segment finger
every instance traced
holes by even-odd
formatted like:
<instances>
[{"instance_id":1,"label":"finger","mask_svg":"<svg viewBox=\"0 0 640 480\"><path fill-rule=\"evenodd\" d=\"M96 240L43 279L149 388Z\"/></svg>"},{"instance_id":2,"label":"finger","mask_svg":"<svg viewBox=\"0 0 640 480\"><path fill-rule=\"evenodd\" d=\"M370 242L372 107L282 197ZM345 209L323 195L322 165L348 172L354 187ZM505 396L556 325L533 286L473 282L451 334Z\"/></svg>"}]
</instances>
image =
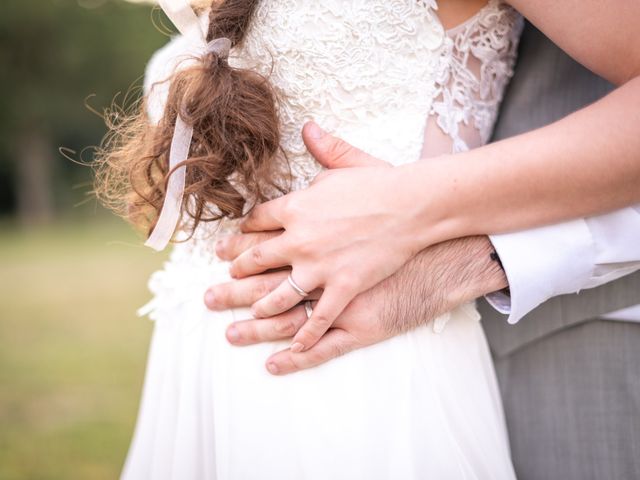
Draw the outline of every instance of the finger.
<instances>
[{"instance_id":1,"label":"finger","mask_svg":"<svg viewBox=\"0 0 640 480\"><path fill-rule=\"evenodd\" d=\"M352 167L377 166L390 165L385 162L374 157L353 146L341 139L327 133L323 130L314 122L309 122L304 125L302 133L303 139L306 146L309 151L322 166L331 169Z\"/></svg>"},{"instance_id":2,"label":"finger","mask_svg":"<svg viewBox=\"0 0 640 480\"><path fill-rule=\"evenodd\" d=\"M286 278L278 287L252 306L252 313L255 318L265 318L277 315L288 310L306 298L301 296L291 285Z\"/></svg>"},{"instance_id":3,"label":"finger","mask_svg":"<svg viewBox=\"0 0 640 480\"><path fill-rule=\"evenodd\" d=\"M256 319L237 322L230 325L227 330L226 337L231 344L239 346L243 346L272 341L280 340L293 337L307 319L304 307L298 306L280 315L266 319Z\"/></svg>"},{"instance_id":4,"label":"finger","mask_svg":"<svg viewBox=\"0 0 640 480\"><path fill-rule=\"evenodd\" d=\"M285 197L281 197L274 200L261 204L255 206L246 217L241 224L241 230L246 233L251 232L260 232L278 230L283 228L282 219L282 210Z\"/></svg>"},{"instance_id":5,"label":"finger","mask_svg":"<svg viewBox=\"0 0 640 480\"><path fill-rule=\"evenodd\" d=\"M251 233L232 235L222 238L216 243L216 254L221 260L232 261L242 253L254 246L264 242L281 234L284 231L279 231L267 232Z\"/></svg>"},{"instance_id":6,"label":"finger","mask_svg":"<svg viewBox=\"0 0 640 480\"><path fill-rule=\"evenodd\" d=\"M289 265L289 261L283 254L284 248L282 234L253 247L239 255L232 263L229 271L232 278L242 278L262 273L268 270L283 267Z\"/></svg>"},{"instance_id":7,"label":"finger","mask_svg":"<svg viewBox=\"0 0 640 480\"><path fill-rule=\"evenodd\" d=\"M352 335L341 329L330 329L314 347L307 351L299 353L292 352L291 350L285 350L272 355L267 361L266 365L269 372L275 375L283 375L318 366L340 356L357 349L359 345Z\"/></svg>"},{"instance_id":8,"label":"finger","mask_svg":"<svg viewBox=\"0 0 640 480\"><path fill-rule=\"evenodd\" d=\"M205 295L205 303L208 308L212 310L224 310L233 308L248 307L267 295L272 291L286 279L288 275L288 271L279 271L270 273L261 274L230 282L215 285L208 289Z\"/></svg>"},{"instance_id":9,"label":"finger","mask_svg":"<svg viewBox=\"0 0 640 480\"><path fill-rule=\"evenodd\" d=\"M257 275L210 287L205 294L205 304L210 310L219 311L235 308L249 307L269 294L285 280L289 273L289 269L265 274ZM316 289L305 299L310 300L316 300L320 298L322 290Z\"/></svg>"},{"instance_id":10,"label":"finger","mask_svg":"<svg viewBox=\"0 0 640 480\"><path fill-rule=\"evenodd\" d=\"M343 289L333 287L326 287L317 305L314 309L311 317L295 336L292 342L291 350L296 353L308 350L319 341L350 302L354 298Z\"/></svg>"}]
</instances>

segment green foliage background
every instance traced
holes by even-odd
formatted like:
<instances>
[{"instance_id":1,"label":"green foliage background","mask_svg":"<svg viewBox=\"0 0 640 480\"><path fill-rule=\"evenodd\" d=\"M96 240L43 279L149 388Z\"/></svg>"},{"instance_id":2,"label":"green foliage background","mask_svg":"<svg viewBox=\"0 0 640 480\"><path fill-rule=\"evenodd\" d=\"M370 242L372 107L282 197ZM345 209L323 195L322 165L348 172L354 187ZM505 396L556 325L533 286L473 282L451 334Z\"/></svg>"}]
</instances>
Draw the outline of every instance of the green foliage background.
<instances>
[{"instance_id":1,"label":"green foliage background","mask_svg":"<svg viewBox=\"0 0 640 480\"><path fill-rule=\"evenodd\" d=\"M73 222L24 231L12 229L0 232L0 480L30 479L93 480L118 478L132 434L143 377L146 353L152 325L149 320L136 317L135 310L147 300L146 279L159 262L158 257L145 251L127 227L113 222L80 224Z\"/></svg>"},{"instance_id":2,"label":"green foliage background","mask_svg":"<svg viewBox=\"0 0 640 480\"><path fill-rule=\"evenodd\" d=\"M152 17L159 18L158 10L153 15L151 5L129 3L122 0L4 0L0 17L0 92L0 184L5 192L0 198L0 213L10 216L15 213L16 199L11 197L14 192L16 165L20 160L18 142L38 135L44 137L52 154L53 189L56 214L68 214L68 208L83 198L83 190L73 192L70 187L90 179L89 169L81 169L57 153L58 147L63 146L79 152L85 147L99 144L105 130L103 121L85 107L85 100L92 95L88 101L97 111L109 105L118 92L126 93L132 86L140 84L146 62L154 51L168 39L155 28Z\"/></svg>"},{"instance_id":3,"label":"green foliage background","mask_svg":"<svg viewBox=\"0 0 640 480\"><path fill-rule=\"evenodd\" d=\"M129 227L111 217L90 200L79 207L90 189L91 171L64 158L58 151L60 145L77 151L99 143L105 132L104 122L85 107L85 98L97 111L110 104L117 92L125 92L142 77L146 60L168 39L153 26L151 6L116 0L3 0L0 14L0 479L117 479L133 430L152 322L135 316L135 310L147 300L146 279L163 258L144 249Z\"/></svg>"}]
</instances>

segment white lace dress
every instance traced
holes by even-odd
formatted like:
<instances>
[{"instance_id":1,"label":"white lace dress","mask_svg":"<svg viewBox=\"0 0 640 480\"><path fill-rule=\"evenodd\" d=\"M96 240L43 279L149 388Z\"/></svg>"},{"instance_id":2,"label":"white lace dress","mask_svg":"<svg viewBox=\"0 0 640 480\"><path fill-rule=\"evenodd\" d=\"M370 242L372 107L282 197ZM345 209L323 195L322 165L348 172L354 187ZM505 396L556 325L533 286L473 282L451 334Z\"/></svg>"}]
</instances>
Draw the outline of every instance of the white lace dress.
<instances>
[{"instance_id":1,"label":"white lace dress","mask_svg":"<svg viewBox=\"0 0 640 480\"><path fill-rule=\"evenodd\" d=\"M318 368L283 377L270 376L263 365L269 355L288 346L288 341L238 348L227 344L224 331L231 321L250 318L247 310L209 312L202 303L205 290L212 284L228 281L227 265L213 253L215 236L234 227L227 223L218 230L204 225L192 241L174 246L169 262L149 282L155 298L143 309L156 322L137 427L123 475L124 479L276 479L280 480L469 479L514 479L501 404L490 356L476 309L468 304L417 329L371 347L350 353ZM437 18L435 0L271 0L261 2L243 47L233 52L231 62L266 73L282 97L280 109L284 147L296 176L295 188L304 188L320 169L305 149L299 133L304 122L313 118L328 130L376 156L394 164L416 161L421 157L473 148L488 140L504 88L512 72L521 20L514 11L495 0L458 28L445 32ZM182 45L179 38L157 54L148 69L148 82L162 79Z\"/></svg>"}]
</instances>

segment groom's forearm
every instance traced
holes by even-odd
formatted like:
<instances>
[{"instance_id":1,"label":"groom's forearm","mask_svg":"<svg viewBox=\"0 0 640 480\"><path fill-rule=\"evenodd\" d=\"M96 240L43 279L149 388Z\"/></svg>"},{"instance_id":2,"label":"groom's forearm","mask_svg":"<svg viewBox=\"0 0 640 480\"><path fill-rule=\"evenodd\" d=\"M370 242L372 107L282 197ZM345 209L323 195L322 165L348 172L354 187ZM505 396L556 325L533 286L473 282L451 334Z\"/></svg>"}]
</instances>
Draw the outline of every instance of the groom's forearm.
<instances>
[{"instance_id":1,"label":"groom's forearm","mask_svg":"<svg viewBox=\"0 0 640 480\"><path fill-rule=\"evenodd\" d=\"M423 250L394 275L383 282L382 289L385 295L383 317L389 330L395 333L410 330L466 302L473 300L486 294L500 290L508 286L506 276L499 263L492 258L493 247L487 236L475 236L445 242Z\"/></svg>"}]
</instances>

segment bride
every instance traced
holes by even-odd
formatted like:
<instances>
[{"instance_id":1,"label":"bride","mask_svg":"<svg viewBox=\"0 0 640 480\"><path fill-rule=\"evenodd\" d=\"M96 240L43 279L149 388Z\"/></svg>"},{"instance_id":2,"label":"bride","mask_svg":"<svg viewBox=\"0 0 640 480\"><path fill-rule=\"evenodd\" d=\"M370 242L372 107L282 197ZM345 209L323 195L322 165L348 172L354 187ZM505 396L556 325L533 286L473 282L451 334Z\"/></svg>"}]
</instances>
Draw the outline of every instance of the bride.
<instances>
[{"instance_id":1,"label":"bride","mask_svg":"<svg viewBox=\"0 0 640 480\"><path fill-rule=\"evenodd\" d=\"M106 199L135 224L149 227L149 245L161 250L175 231L176 239L169 262L149 282L155 297L142 311L156 321L138 424L122 478L283 479L335 479L514 478L499 394L487 346L474 304L465 304L435 319L408 319L414 329L321 366L288 376L272 376L263 366L266 358L290 346L287 340L237 348L227 343L228 326L251 317L250 309L209 310L202 300L209 286L230 281L229 264L216 254L216 241L239 231L239 222L256 204L309 186L322 169L305 148L300 131L312 119L364 151L392 165L470 150L488 142L503 91L512 73L522 18L501 0L454 2L395 0L346 1L238 0L215 1L198 20L182 0L160 2L183 35L159 52L148 66L147 93L141 114L115 126L114 134L103 153L98 185ZM290 276L290 289L301 290Z\"/></svg>"}]
</instances>

